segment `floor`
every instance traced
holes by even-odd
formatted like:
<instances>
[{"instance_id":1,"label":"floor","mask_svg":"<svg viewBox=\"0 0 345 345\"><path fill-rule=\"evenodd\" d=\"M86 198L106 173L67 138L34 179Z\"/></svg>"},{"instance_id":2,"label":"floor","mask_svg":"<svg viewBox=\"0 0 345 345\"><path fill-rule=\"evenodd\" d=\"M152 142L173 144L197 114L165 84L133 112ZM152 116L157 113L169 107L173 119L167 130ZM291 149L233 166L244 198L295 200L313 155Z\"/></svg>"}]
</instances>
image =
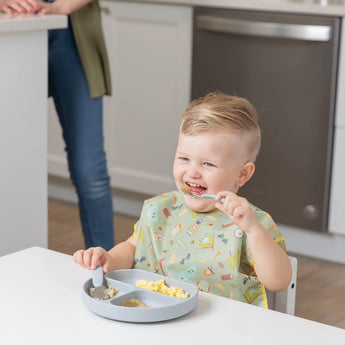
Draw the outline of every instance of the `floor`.
<instances>
[{"instance_id":1,"label":"floor","mask_svg":"<svg viewBox=\"0 0 345 345\"><path fill-rule=\"evenodd\" d=\"M298 267L295 316L304 318L345 329L345 312L344 303L345 281L345 265L325 261L301 256L290 253L288 254L297 257L298 261ZM72 254L77 250L83 248L83 240L77 206L73 204L53 200L49 200L49 248L61 252L68 254ZM132 232L136 219L120 215L115 215L116 242L124 241Z\"/></svg>"}]
</instances>

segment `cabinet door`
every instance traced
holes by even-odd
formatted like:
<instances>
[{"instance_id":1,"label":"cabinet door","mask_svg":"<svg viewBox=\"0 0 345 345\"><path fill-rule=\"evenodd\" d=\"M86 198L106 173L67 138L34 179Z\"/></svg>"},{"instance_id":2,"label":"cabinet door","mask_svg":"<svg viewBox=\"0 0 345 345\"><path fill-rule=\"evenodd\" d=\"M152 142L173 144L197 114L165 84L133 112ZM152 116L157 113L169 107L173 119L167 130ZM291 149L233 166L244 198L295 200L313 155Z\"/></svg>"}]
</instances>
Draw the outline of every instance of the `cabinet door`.
<instances>
[{"instance_id":1,"label":"cabinet door","mask_svg":"<svg viewBox=\"0 0 345 345\"><path fill-rule=\"evenodd\" d=\"M113 90L113 97L105 97L104 112L105 117L106 145L109 169L113 187L150 194L162 193L175 188L172 175L172 167L181 115L190 102L192 18L192 9L187 7L103 1L102 6L103 23L111 66Z\"/></svg>"}]
</instances>

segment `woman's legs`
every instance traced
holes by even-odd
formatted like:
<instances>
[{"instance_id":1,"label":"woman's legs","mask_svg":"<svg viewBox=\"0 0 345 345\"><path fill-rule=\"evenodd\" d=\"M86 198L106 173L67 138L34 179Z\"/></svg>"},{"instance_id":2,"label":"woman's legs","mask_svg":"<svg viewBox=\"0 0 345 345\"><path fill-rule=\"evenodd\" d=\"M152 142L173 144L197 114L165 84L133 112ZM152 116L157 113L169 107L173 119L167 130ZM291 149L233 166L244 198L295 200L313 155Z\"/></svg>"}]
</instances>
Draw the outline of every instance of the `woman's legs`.
<instances>
[{"instance_id":1,"label":"woman's legs","mask_svg":"<svg viewBox=\"0 0 345 345\"><path fill-rule=\"evenodd\" d=\"M85 243L86 247L95 246L100 246L107 250L113 247L114 243L113 212L111 187L106 165L106 157L104 149L103 130L103 120L102 97L90 99L88 86L75 44L70 24L68 29L54 30L49 31L49 85L62 128L65 142L68 162L71 178L76 188L79 200L79 208Z\"/></svg>"}]
</instances>

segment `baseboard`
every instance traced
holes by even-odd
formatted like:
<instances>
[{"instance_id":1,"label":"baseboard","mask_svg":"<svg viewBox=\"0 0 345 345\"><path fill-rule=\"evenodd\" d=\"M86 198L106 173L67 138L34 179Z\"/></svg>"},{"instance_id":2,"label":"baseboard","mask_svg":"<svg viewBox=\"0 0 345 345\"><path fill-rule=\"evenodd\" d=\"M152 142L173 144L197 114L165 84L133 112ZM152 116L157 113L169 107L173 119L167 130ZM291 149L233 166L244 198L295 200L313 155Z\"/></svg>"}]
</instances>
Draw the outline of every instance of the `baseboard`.
<instances>
[{"instance_id":1,"label":"baseboard","mask_svg":"<svg viewBox=\"0 0 345 345\"><path fill-rule=\"evenodd\" d=\"M293 253L306 256L329 261L345 264L345 236L327 233L321 233L290 227L281 224L277 224L286 241L287 250L293 257Z\"/></svg>"},{"instance_id":2,"label":"baseboard","mask_svg":"<svg viewBox=\"0 0 345 345\"><path fill-rule=\"evenodd\" d=\"M129 192L117 189L113 189L113 203L114 213L117 213L136 218L139 218L144 200L152 196L144 194ZM48 192L48 197L59 200L73 203L77 203L77 196L73 186L67 179L53 177L49 175Z\"/></svg>"}]
</instances>

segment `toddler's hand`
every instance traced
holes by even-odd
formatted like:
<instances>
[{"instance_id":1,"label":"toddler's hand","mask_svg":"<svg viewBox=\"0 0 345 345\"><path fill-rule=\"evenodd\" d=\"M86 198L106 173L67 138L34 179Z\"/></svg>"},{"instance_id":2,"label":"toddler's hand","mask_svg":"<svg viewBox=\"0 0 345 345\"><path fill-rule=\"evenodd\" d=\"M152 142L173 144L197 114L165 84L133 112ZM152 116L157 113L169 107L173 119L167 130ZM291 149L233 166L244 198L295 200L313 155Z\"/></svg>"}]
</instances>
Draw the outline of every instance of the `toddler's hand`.
<instances>
[{"instance_id":1,"label":"toddler's hand","mask_svg":"<svg viewBox=\"0 0 345 345\"><path fill-rule=\"evenodd\" d=\"M74 262L87 269L92 270L96 268L99 263L103 268L104 273L105 273L109 272L110 262L110 256L108 252L102 248L100 247L92 247L86 250L80 250L76 252L73 254L73 258Z\"/></svg>"},{"instance_id":2,"label":"toddler's hand","mask_svg":"<svg viewBox=\"0 0 345 345\"><path fill-rule=\"evenodd\" d=\"M248 233L253 225L257 223L257 220L254 212L246 198L240 197L234 193L228 191L224 191L218 193L215 200L218 201L215 205L216 207L228 215L232 221L247 233ZM219 202L222 197L226 197L222 204Z\"/></svg>"}]
</instances>

